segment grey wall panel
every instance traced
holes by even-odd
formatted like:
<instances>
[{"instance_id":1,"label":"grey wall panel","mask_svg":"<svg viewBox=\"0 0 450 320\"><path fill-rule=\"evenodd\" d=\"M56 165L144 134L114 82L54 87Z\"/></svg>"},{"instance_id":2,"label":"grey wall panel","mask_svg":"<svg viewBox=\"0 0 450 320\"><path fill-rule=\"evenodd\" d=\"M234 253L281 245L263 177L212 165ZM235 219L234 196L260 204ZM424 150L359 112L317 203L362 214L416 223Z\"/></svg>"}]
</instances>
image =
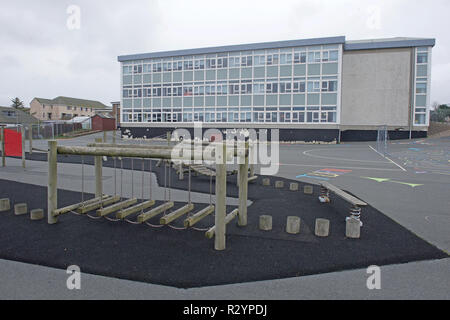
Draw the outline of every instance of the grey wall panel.
<instances>
[{"instance_id":1,"label":"grey wall panel","mask_svg":"<svg viewBox=\"0 0 450 320\"><path fill-rule=\"evenodd\" d=\"M239 96L229 96L229 104L227 105L232 106L239 106Z\"/></svg>"},{"instance_id":2,"label":"grey wall panel","mask_svg":"<svg viewBox=\"0 0 450 320\"><path fill-rule=\"evenodd\" d=\"M298 64L294 66L294 76L305 76L306 74L306 64Z\"/></svg>"},{"instance_id":3,"label":"grey wall panel","mask_svg":"<svg viewBox=\"0 0 450 320\"><path fill-rule=\"evenodd\" d=\"M205 97L205 106L215 106L215 97L213 96L209 96Z\"/></svg>"},{"instance_id":4,"label":"grey wall panel","mask_svg":"<svg viewBox=\"0 0 450 320\"><path fill-rule=\"evenodd\" d=\"M204 106L204 97L195 97L194 100L194 105L195 107L199 107Z\"/></svg>"},{"instance_id":5,"label":"grey wall panel","mask_svg":"<svg viewBox=\"0 0 450 320\"><path fill-rule=\"evenodd\" d=\"M282 105L291 105L292 101L292 95L290 94L280 94L279 100L279 104Z\"/></svg>"},{"instance_id":6,"label":"grey wall panel","mask_svg":"<svg viewBox=\"0 0 450 320\"><path fill-rule=\"evenodd\" d=\"M243 106L251 106L252 104L252 96L250 95L242 95L241 97L241 101L240 105Z\"/></svg>"},{"instance_id":7,"label":"grey wall panel","mask_svg":"<svg viewBox=\"0 0 450 320\"><path fill-rule=\"evenodd\" d=\"M151 83L152 79L151 74L144 74L143 77L143 83Z\"/></svg>"},{"instance_id":8,"label":"grey wall panel","mask_svg":"<svg viewBox=\"0 0 450 320\"><path fill-rule=\"evenodd\" d=\"M278 106L278 95L276 94L270 94L266 95L266 106Z\"/></svg>"},{"instance_id":9,"label":"grey wall panel","mask_svg":"<svg viewBox=\"0 0 450 320\"><path fill-rule=\"evenodd\" d=\"M293 97L293 105L296 106L301 106L305 105L305 94L294 94Z\"/></svg>"},{"instance_id":10,"label":"grey wall panel","mask_svg":"<svg viewBox=\"0 0 450 320\"><path fill-rule=\"evenodd\" d=\"M195 71L194 76L194 80L197 81L203 81L205 78L205 74L203 70L199 71Z\"/></svg>"},{"instance_id":11,"label":"grey wall panel","mask_svg":"<svg viewBox=\"0 0 450 320\"><path fill-rule=\"evenodd\" d=\"M153 81L151 82L156 83L161 83L161 77L162 77L160 73L156 73L154 74L153 75Z\"/></svg>"},{"instance_id":12,"label":"grey wall panel","mask_svg":"<svg viewBox=\"0 0 450 320\"><path fill-rule=\"evenodd\" d=\"M265 76L265 67L255 67L254 70L254 78L264 78Z\"/></svg>"},{"instance_id":13,"label":"grey wall panel","mask_svg":"<svg viewBox=\"0 0 450 320\"><path fill-rule=\"evenodd\" d=\"M193 98L191 97L184 97L183 100L184 107L192 107L193 105Z\"/></svg>"},{"instance_id":14,"label":"grey wall panel","mask_svg":"<svg viewBox=\"0 0 450 320\"><path fill-rule=\"evenodd\" d=\"M268 66L267 69L267 77L278 77L278 66Z\"/></svg>"},{"instance_id":15,"label":"grey wall panel","mask_svg":"<svg viewBox=\"0 0 450 320\"><path fill-rule=\"evenodd\" d=\"M252 73L252 68L242 68L241 71L241 78L247 79L252 78L253 74Z\"/></svg>"},{"instance_id":16,"label":"grey wall panel","mask_svg":"<svg viewBox=\"0 0 450 320\"><path fill-rule=\"evenodd\" d=\"M337 103L337 93L322 93L322 99L321 104L324 105L336 105Z\"/></svg>"},{"instance_id":17,"label":"grey wall panel","mask_svg":"<svg viewBox=\"0 0 450 320\"><path fill-rule=\"evenodd\" d=\"M333 75L338 73L338 63L325 63L323 64L322 65L322 73L325 75Z\"/></svg>"},{"instance_id":18,"label":"grey wall panel","mask_svg":"<svg viewBox=\"0 0 450 320\"><path fill-rule=\"evenodd\" d=\"M313 76L320 75L320 64L308 64L308 68L307 68L309 77L310 76Z\"/></svg>"},{"instance_id":19,"label":"grey wall panel","mask_svg":"<svg viewBox=\"0 0 450 320\"><path fill-rule=\"evenodd\" d=\"M191 71L185 71L183 76L184 81L193 81L193 72Z\"/></svg>"},{"instance_id":20,"label":"grey wall panel","mask_svg":"<svg viewBox=\"0 0 450 320\"><path fill-rule=\"evenodd\" d=\"M264 106L264 95L254 95L253 98L253 105L256 106Z\"/></svg>"},{"instance_id":21,"label":"grey wall panel","mask_svg":"<svg viewBox=\"0 0 450 320\"><path fill-rule=\"evenodd\" d=\"M280 77L287 77L292 76L292 66L288 66L284 65L282 66L280 66Z\"/></svg>"},{"instance_id":22,"label":"grey wall panel","mask_svg":"<svg viewBox=\"0 0 450 320\"><path fill-rule=\"evenodd\" d=\"M123 78L123 85L128 85L132 84L132 76L130 75L124 75Z\"/></svg>"},{"instance_id":23,"label":"grey wall panel","mask_svg":"<svg viewBox=\"0 0 450 320\"><path fill-rule=\"evenodd\" d=\"M172 73L164 73L163 76L163 82L171 82L172 80Z\"/></svg>"},{"instance_id":24,"label":"grey wall panel","mask_svg":"<svg viewBox=\"0 0 450 320\"><path fill-rule=\"evenodd\" d=\"M206 80L216 80L216 71L214 70L207 70L206 73Z\"/></svg>"},{"instance_id":25,"label":"grey wall panel","mask_svg":"<svg viewBox=\"0 0 450 320\"><path fill-rule=\"evenodd\" d=\"M411 48L399 49L371 50L345 52L343 57L341 123L343 125L377 125L407 126L409 117L411 66Z\"/></svg>"},{"instance_id":26,"label":"grey wall panel","mask_svg":"<svg viewBox=\"0 0 450 320\"><path fill-rule=\"evenodd\" d=\"M173 81L176 82L181 82L182 80L182 72L174 72L173 75Z\"/></svg>"}]
</instances>

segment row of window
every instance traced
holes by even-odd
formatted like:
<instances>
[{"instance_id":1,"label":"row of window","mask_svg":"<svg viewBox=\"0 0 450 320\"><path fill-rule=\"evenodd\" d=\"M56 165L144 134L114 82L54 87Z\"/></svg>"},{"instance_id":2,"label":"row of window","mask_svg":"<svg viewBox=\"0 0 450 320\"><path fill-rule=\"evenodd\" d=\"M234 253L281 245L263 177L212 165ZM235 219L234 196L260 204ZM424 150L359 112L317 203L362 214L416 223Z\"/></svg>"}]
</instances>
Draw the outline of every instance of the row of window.
<instances>
[{"instance_id":1,"label":"row of window","mask_svg":"<svg viewBox=\"0 0 450 320\"><path fill-rule=\"evenodd\" d=\"M129 65L123 66L123 74L133 74L152 73L188 70L194 70L213 69L256 66L275 65L283 65L309 63L332 62L338 61L338 50L330 50L328 51L321 51L288 53L255 55L232 57L224 57L200 59L189 59L181 61L165 62L150 62L141 64Z\"/></svg>"},{"instance_id":2,"label":"row of window","mask_svg":"<svg viewBox=\"0 0 450 320\"><path fill-rule=\"evenodd\" d=\"M415 108L414 123L417 124L422 125L426 124L427 120L427 113L428 83L428 79L427 75L429 66L428 64L429 60L428 55L428 48L417 48L416 57L416 81L415 94L416 92L415 101Z\"/></svg>"},{"instance_id":3,"label":"row of window","mask_svg":"<svg viewBox=\"0 0 450 320\"><path fill-rule=\"evenodd\" d=\"M156 113L150 114L144 113L132 114L124 113L122 117L123 122L214 122L227 123L244 122L267 123L336 123L336 111L296 111L292 112L219 112L215 113L211 112L201 113Z\"/></svg>"},{"instance_id":4,"label":"row of window","mask_svg":"<svg viewBox=\"0 0 450 320\"><path fill-rule=\"evenodd\" d=\"M227 84L188 86L175 85L173 86L158 86L138 88L124 87L123 92L123 98L150 97L159 97L182 96L227 95L252 94L277 93L302 93L309 92L313 93L318 92L337 92L337 80L329 80L325 81L315 80L313 81L276 82L263 83Z\"/></svg>"}]
</instances>

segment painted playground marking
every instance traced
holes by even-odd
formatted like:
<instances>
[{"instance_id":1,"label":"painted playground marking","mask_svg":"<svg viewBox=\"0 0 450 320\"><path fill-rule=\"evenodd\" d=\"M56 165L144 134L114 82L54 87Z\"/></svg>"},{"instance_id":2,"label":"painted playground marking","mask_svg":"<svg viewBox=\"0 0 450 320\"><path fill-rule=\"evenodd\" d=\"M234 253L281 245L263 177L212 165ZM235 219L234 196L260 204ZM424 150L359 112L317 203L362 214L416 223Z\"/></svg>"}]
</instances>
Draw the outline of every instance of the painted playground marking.
<instances>
[{"instance_id":1,"label":"painted playground marking","mask_svg":"<svg viewBox=\"0 0 450 320\"><path fill-rule=\"evenodd\" d=\"M395 183L400 184L407 185L413 188L424 185L425 184L417 184L405 182L397 181L393 180L389 178L384 178L370 177L366 177L362 176L361 178L372 180L380 183L387 182Z\"/></svg>"},{"instance_id":2,"label":"painted playground marking","mask_svg":"<svg viewBox=\"0 0 450 320\"><path fill-rule=\"evenodd\" d=\"M382 154L371 146L369 144L369 148L371 149L377 153L384 158L388 160L392 163L398 167L403 171L407 171L407 170L392 160L388 157Z\"/></svg>"},{"instance_id":3,"label":"painted playground marking","mask_svg":"<svg viewBox=\"0 0 450 320\"><path fill-rule=\"evenodd\" d=\"M340 175L352 172L352 170L338 169L334 169L327 168L323 169L317 170L316 171L309 173L296 176L296 178L305 177L317 179L322 180L330 180L331 178L335 178L340 176Z\"/></svg>"},{"instance_id":4,"label":"painted playground marking","mask_svg":"<svg viewBox=\"0 0 450 320\"><path fill-rule=\"evenodd\" d=\"M340 168L355 170L367 170L386 171L393 171L397 172L402 170L390 168L363 167L350 167L340 166ZM315 165L297 164L279 163L280 166L285 166L304 167L321 167L324 165Z\"/></svg>"}]
</instances>

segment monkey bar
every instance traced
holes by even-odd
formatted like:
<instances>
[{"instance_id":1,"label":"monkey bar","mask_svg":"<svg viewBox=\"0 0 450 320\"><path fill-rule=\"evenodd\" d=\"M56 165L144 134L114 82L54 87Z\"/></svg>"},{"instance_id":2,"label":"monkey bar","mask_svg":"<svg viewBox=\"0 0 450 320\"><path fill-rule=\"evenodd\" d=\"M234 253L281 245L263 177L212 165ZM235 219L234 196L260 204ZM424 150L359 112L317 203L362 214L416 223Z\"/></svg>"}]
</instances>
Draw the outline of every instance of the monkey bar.
<instances>
[{"instance_id":1,"label":"monkey bar","mask_svg":"<svg viewBox=\"0 0 450 320\"><path fill-rule=\"evenodd\" d=\"M50 140L48 144L48 224L56 224L59 216L74 210L79 213L85 213L96 209L97 217L104 217L109 214L118 211L116 215L118 219L124 219L129 215L139 211L143 212L137 217L137 223L142 223L173 207L174 203L170 201L145 213L142 211L154 205L153 199L136 205L136 198L121 201L121 197L115 196L107 196L103 195L102 174L102 160L105 155L114 158L123 157L147 159L152 158L167 160L191 161L197 159L195 150L173 147L169 146L165 148L161 146L141 146L96 144L87 147L77 146L58 146L56 140ZM214 143L214 152L206 153L202 152L202 160L216 161L216 180L215 189L216 201L215 206L210 205L185 221L190 227L215 210L215 224L213 228L215 239L214 246L216 250L225 250L225 235L226 225L233 217L238 216L238 225L247 226L248 163L248 144L246 143L244 148L235 148L231 153L227 151L227 141L219 143ZM57 204L57 154L68 155L95 156L95 199L86 201L58 209ZM244 163L239 165L239 207L226 217L226 184L227 180L226 161L231 157L244 157ZM194 205L189 200L188 204L160 218L160 225L166 225L194 209Z\"/></svg>"}]
</instances>

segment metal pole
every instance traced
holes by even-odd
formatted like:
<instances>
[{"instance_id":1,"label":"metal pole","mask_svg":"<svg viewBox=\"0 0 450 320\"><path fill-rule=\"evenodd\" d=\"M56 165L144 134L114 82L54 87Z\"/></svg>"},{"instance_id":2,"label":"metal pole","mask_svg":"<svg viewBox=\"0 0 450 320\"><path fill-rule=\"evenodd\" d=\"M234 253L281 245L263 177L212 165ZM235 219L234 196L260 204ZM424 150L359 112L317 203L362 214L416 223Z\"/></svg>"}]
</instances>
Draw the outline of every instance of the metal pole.
<instances>
[{"instance_id":1,"label":"metal pole","mask_svg":"<svg viewBox=\"0 0 450 320\"><path fill-rule=\"evenodd\" d=\"M57 217L53 216L53 211L57 209L57 141L53 140L48 141L48 150L49 148L48 157L48 192L47 190L48 196L48 211L47 215L49 224L53 224L57 223Z\"/></svg>"},{"instance_id":2,"label":"metal pole","mask_svg":"<svg viewBox=\"0 0 450 320\"><path fill-rule=\"evenodd\" d=\"M113 135L112 140L113 138L113 144L116 144L116 131L118 129L116 129L114 130L113 131Z\"/></svg>"},{"instance_id":3,"label":"metal pole","mask_svg":"<svg viewBox=\"0 0 450 320\"><path fill-rule=\"evenodd\" d=\"M25 131L25 127L23 124L21 127L22 149L22 167L24 168L26 167L25 158L25 148L26 142Z\"/></svg>"},{"instance_id":4,"label":"metal pole","mask_svg":"<svg viewBox=\"0 0 450 320\"><path fill-rule=\"evenodd\" d=\"M226 167L226 143L224 140L222 143L222 151L223 149L222 159L218 158L216 164L216 179L215 192L216 196L215 219L215 250L224 250L226 247L226 236L225 238L226 230L225 218L226 216L226 180L227 176Z\"/></svg>"},{"instance_id":5,"label":"metal pole","mask_svg":"<svg viewBox=\"0 0 450 320\"><path fill-rule=\"evenodd\" d=\"M245 160L244 164L239 164L239 174L238 178L239 182L239 202L238 223L239 226L247 226L247 208L248 186L248 172L249 160L248 156L245 156Z\"/></svg>"},{"instance_id":6,"label":"metal pole","mask_svg":"<svg viewBox=\"0 0 450 320\"><path fill-rule=\"evenodd\" d=\"M2 146L2 166L5 167L6 165L5 147L5 128L3 127L1 127Z\"/></svg>"},{"instance_id":7,"label":"metal pole","mask_svg":"<svg viewBox=\"0 0 450 320\"><path fill-rule=\"evenodd\" d=\"M103 142L106 143L107 141L107 131L103 131Z\"/></svg>"},{"instance_id":8,"label":"metal pole","mask_svg":"<svg viewBox=\"0 0 450 320\"><path fill-rule=\"evenodd\" d=\"M101 197L103 196L102 183L102 160L103 162L102 156L95 156L95 180L96 182L95 187L96 185L95 193L95 197ZM97 138L99 139L96 139L96 142L101 142L101 138Z\"/></svg>"},{"instance_id":9,"label":"metal pole","mask_svg":"<svg viewBox=\"0 0 450 320\"><path fill-rule=\"evenodd\" d=\"M33 149L33 134L32 130L33 128L32 124L30 124L29 129L29 151L30 155L32 155Z\"/></svg>"}]
</instances>

